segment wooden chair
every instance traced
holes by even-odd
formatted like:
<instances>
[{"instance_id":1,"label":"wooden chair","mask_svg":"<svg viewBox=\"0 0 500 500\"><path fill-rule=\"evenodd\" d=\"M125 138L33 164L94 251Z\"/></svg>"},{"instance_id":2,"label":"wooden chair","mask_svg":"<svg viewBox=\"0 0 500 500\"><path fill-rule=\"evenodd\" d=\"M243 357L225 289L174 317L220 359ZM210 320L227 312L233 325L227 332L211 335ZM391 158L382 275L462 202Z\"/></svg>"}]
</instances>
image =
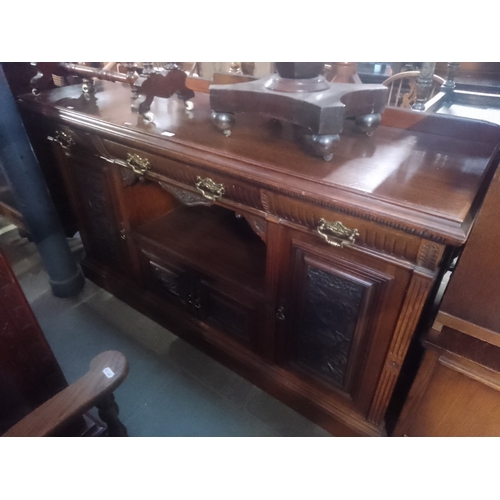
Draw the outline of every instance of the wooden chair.
<instances>
[{"instance_id":1,"label":"wooden chair","mask_svg":"<svg viewBox=\"0 0 500 500\"><path fill-rule=\"evenodd\" d=\"M387 106L409 108L416 102L417 91L417 79L420 73L419 71L408 71L393 75L382 83L389 88ZM433 81L431 91L428 98L430 100L440 91L441 87L445 82L445 79L437 75L433 75Z\"/></svg>"},{"instance_id":2,"label":"wooden chair","mask_svg":"<svg viewBox=\"0 0 500 500\"><path fill-rule=\"evenodd\" d=\"M6 258L0 253L0 435L7 437L64 436L127 436L126 429L118 418L118 407L111 392L118 387L128 374L128 366L125 357L120 352L108 351L100 354L92 360L89 372L75 383L69 386L51 350ZM98 407L100 417L104 424L87 413L94 406Z\"/></svg>"}]
</instances>

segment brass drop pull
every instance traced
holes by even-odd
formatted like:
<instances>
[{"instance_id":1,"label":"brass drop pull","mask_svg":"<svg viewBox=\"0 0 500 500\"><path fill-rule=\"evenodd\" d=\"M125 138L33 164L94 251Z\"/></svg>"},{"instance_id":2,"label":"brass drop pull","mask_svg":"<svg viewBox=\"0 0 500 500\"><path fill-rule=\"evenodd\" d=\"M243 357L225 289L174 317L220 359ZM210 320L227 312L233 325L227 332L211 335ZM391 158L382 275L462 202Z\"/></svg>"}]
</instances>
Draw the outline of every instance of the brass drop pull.
<instances>
[{"instance_id":1,"label":"brass drop pull","mask_svg":"<svg viewBox=\"0 0 500 500\"><path fill-rule=\"evenodd\" d=\"M215 183L212 179L208 178L203 179L198 176L195 185L198 190L202 193L204 197L212 201L215 201L220 198L224 195L225 191L223 184L219 184Z\"/></svg>"},{"instance_id":2,"label":"brass drop pull","mask_svg":"<svg viewBox=\"0 0 500 500\"><path fill-rule=\"evenodd\" d=\"M354 244L356 237L360 235L357 229L350 229L346 227L339 221L332 222L328 222L321 218L318 222L317 231L327 243L333 246L342 248L342 247Z\"/></svg>"},{"instance_id":3,"label":"brass drop pull","mask_svg":"<svg viewBox=\"0 0 500 500\"><path fill-rule=\"evenodd\" d=\"M136 174L140 175L144 175L151 167L149 160L147 158L143 158L136 154L127 153L127 158L126 163Z\"/></svg>"},{"instance_id":4,"label":"brass drop pull","mask_svg":"<svg viewBox=\"0 0 500 500\"><path fill-rule=\"evenodd\" d=\"M55 136L54 138L49 137L49 139L51 139L55 142L56 142L64 149L69 149L76 143L71 135L65 132L60 131L56 131Z\"/></svg>"}]
</instances>

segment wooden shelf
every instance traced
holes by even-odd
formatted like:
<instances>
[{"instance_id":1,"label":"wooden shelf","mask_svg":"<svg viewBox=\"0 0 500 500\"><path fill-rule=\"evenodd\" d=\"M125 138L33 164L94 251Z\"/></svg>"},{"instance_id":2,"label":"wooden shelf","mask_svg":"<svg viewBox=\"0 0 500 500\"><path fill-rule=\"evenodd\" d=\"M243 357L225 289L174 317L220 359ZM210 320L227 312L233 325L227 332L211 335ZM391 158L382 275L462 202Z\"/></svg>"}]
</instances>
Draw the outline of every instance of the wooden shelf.
<instances>
[{"instance_id":1,"label":"wooden shelf","mask_svg":"<svg viewBox=\"0 0 500 500\"><path fill-rule=\"evenodd\" d=\"M234 212L218 206L207 207L179 206L163 216L140 227L134 234L135 238L175 256L185 263L209 276L242 284L259 293L263 293L265 281L266 245L252 230L244 218L237 218Z\"/></svg>"}]
</instances>

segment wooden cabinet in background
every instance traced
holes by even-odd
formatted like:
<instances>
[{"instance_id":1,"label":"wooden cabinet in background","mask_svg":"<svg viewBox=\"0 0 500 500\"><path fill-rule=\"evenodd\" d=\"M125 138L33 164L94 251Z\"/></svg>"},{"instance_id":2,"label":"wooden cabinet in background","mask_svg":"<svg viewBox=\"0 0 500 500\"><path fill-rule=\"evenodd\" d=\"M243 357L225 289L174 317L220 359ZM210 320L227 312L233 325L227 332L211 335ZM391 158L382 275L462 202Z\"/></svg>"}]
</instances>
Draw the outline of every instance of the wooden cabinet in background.
<instances>
[{"instance_id":1,"label":"wooden cabinet in background","mask_svg":"<svg viewBox=\"0 0 500 500\"><path fill-rule=\"evenodd\" d=\"M237 125L229 139L213 128L207 96L197 94L191 111L175 100L156 99L153 105L154 123L146 123L130 111L130 91L123 85L99 82L93 103L83 101L78 87L67 87L20 99L24 115L38 121L38 139L49 141L78 218L87 255L83 263L86 276L336 435L384 435L384 415L422 310L453 253L466 241L477 209L498 163L499 128L490 124L387 109L383 122L371 138L360 134L348 122L331 163L311 156L294 138L294 127L249 114L237 115Z\"/></svg>"},{"instance_id":2,"label":"wooden cabinet in background","mask_svg":"<svg viewBox=\"0 0 500 500\"><path fill-rule=\"evenodd\" d=\"M400 418L394 435L417 436L500 436L500 261L498 255L498 245L500 241L500 224L498 218L500 199L500 171L496 171L474 226L446 289L434 324L424 340L425 356Z\"/></svg>"}]
</instances>

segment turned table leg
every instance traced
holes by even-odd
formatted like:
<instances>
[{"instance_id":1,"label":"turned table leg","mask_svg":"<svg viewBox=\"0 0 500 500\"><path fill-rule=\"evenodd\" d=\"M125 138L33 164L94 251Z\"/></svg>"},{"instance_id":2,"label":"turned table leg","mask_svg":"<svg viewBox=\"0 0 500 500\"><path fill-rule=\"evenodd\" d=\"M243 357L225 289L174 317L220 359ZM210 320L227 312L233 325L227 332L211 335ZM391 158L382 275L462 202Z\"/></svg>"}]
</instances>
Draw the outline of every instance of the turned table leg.
<instances>
[{"instance_id":1,"label":"turned table leg","mask_svg":"<svg viewBox=\"0 0 500 500\"><path fill-rule=\"evenodd\" d=\"M118 416L119 412L119 408L112 393L109 393L101 399L99 403L95 405L97 407L99 416L108 428L108 433L110 437L128 437L127 429L119 419Z\"/></svg>"}]
</instances>

